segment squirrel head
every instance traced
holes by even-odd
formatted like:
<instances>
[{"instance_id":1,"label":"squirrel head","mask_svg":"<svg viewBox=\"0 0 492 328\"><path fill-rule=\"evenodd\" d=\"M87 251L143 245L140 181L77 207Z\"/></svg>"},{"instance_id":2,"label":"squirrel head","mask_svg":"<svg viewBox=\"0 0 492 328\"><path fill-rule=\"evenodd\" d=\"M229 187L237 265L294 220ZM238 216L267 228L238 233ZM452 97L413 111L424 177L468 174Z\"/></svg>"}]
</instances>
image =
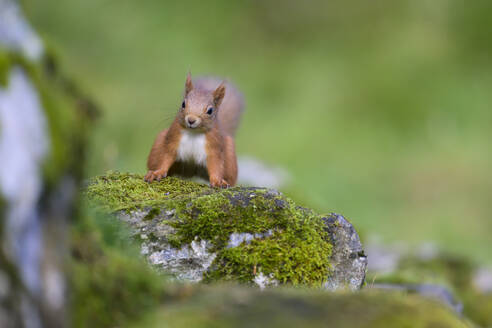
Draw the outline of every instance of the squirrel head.
<instances>
[{"instance_id":1,"label":"squirrel head","mask_svg":"<svg viewBox=\"0 0 492 328\"><path fill-rule=\"evenodd\" d=\"M194 87L190 73L188 73L185 85L185 92L184 99L178 113L178 119L181 126L186 129L198 132L206 132L213 128L217 121L218 113L220 105L225 95L225 86L224 82L218 85L216 89L212 91Z\"/></svg>"}]
</instances>

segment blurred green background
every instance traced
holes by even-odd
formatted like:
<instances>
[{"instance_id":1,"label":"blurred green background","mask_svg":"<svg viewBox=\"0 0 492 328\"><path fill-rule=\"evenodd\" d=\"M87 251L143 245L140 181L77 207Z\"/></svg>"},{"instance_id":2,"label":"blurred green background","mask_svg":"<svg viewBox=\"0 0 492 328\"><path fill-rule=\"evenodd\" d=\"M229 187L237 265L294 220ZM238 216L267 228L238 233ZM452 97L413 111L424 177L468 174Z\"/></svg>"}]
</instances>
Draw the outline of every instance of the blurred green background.
<instances>
[{"instance_id":1,"label":"blurred green background","mask_svg":"<svg viewBox=\"0 0 492 328\"><path fill-rule=\"evenodd\" d=\"M94 132L87 171L88 176L101 174L108 169L144 173L147 153L157 132L170 124L179 106L186 73L190 68L194 75L212 74L226 77L235 82L246 96L247 108L237 138L237 152L287 169L292 178L283 191L302 203L323 212L336 211L349 217L366 238L377 236L386 242L403 242L413 245L432 240L445 249L491 263L492 203L492 105L492 2L484 0L465 1L453 0L375 1L271 0L164 1L152 0L23 0L23 6L34 26L57 52L64 67L101 106L105 112Z\"/></svg>"}]
</instances>

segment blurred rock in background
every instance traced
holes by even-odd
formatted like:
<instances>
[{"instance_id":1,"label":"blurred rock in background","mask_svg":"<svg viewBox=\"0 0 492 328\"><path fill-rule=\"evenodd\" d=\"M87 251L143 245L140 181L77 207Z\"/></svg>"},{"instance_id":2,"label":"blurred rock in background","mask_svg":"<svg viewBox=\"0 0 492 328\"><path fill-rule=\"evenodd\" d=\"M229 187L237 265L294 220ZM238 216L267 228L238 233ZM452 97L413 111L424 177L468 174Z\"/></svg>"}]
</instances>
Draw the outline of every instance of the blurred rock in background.
<instances>
[{"instance_id":1,"label":"blurred rock in background","mask_svg":"<svg viewBox=\"0 0 492 328\"><path fill-rule=\"evenodd\" d=\"M492 292L491 288L492 270L488 267L462 256L447 252L431 243L425 243L416 247L411 247L402 243L394 245L385 245L378 242L372 242L367 244L368 263L367 288L402 291L411 294L417 294L437 300L445 304L456 312L469 318L476 324L485 327L492 325Z\"/></svg>"},{"instance_id":2,"label":"blurred rock in background","mask_svg":"<svg viewBox=\"0 0 492 328\"><path fill-rule=\"evenodd\" d=\"M44 48L42 42L36 33L25 19L20 7L16 0L0 0L0 44L7 48L20 53L30 60L36 61L40 59L44 52Z\"/></svg>"},{"instance_id":3,"label":"blurred rock in background","mask_svg":"<svg viewBox=\"0 0 492 328\"><path fill-rule=\"evenodd\" d=\"M81 156L84 152L86 123L89 119L88 111L81 106L81 99L69 81L54 70L54 56L46 53L40 39L24 18L18 3L12 0L0 0L0 228L0 327L62 327L66 325L66 282L64 274L64 261L67 255L66 230L67 222L73 217L76 191L82 173Z\"/></svg>"},{"instance_id":4,"label":"blurred rock in background","mask_svg":"<svg viewBox=\"0 0 492 328\"><path fill-rule=\"evenodd\" d=\"M286 169L276 166L268 165L253 157L249 156L242 156L238 158L238 185L258 186L270 188L280 188L285 186L289 182L290 176Z\"/></svg>"}]
</instances>

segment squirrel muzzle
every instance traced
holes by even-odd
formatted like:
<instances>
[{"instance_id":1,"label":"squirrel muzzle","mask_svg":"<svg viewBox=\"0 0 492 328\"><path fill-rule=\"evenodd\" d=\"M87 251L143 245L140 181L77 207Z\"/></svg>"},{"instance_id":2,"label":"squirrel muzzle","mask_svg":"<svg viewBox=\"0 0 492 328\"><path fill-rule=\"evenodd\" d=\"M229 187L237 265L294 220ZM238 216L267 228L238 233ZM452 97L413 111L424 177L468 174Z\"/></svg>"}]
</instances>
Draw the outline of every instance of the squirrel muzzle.
<instances>
[{"instance_id":1,"label":"squirrel muzzle","mask_svg":"<svg viewBox=\"0 0 492 328\"><path fill-rule=\"evenodd\" d=\"M185 120L186 126L189 128L193 129L199 127L201 123L201 118L191 114L187 115L186 114Z\"/></svg>"}]
</instances>

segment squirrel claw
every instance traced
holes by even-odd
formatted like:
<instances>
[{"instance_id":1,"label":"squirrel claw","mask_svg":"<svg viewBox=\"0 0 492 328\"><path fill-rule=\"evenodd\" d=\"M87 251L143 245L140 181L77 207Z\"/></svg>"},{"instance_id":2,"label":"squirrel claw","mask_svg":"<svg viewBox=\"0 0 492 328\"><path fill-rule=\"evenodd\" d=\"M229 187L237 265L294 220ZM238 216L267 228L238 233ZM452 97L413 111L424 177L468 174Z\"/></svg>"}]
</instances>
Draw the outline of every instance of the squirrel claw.
<instances>
[{"instance_id":1,"label":"squirrel claw","mask_svg":"<svg viewBox=\"0 0 492 328\"><path fill-rule=\"evenodd\" d=\"M231 186L223 179L219 180L215 180L215 179L210 181L210 186L216 188L228 188Z\"/></svg>"},{"instance_id":2,"label":"squirrel claw","mask_svg":"<svg viewBox=\"0 0 492 328\"><path fill-rule=\"evenodd\" d=\"M146 182L150 183L155 180L158 181L159 181L167 176L167 173L160 170L155 170L157 171L149 171L146 175L144 179Z\"/></svg>"},{"instance_id":3,"label":"squirrel claw","mask_svg":"<svg viewBox=\"0 0 492 328\"><path fill-rule=\"evenodd\" d=\"M144 181L149 183L152 182L152 171L150 171L145 175L144 180Z\"/></svg>"}]
</instances>

